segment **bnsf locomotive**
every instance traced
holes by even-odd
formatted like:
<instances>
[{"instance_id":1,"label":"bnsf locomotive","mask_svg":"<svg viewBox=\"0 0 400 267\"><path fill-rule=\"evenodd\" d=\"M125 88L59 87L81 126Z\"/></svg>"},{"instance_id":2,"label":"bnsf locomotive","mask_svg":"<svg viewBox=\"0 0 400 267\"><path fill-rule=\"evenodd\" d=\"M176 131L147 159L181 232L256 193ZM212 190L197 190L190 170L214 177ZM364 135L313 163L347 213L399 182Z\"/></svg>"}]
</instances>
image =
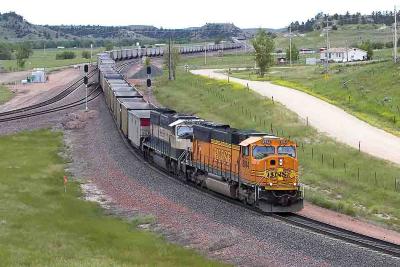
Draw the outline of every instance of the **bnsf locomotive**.
<instances>
[{"instance_id":1,"label":"bnsf locomotive","mask_svg":"<svg viewBox=\"0 0 400 267\"><path fill-rule=\"evenodd\" d=\"M136 149L140 150L146 160L162 168L166 171L188 182L192 182L208 189L256 207L266 212L295 212L303 209L303 190L299 181L297 147L295 143L287 139L263 133L252 132L235 129L230 126L207 121L197 117L180 114L172 110L158 108L144 100L142 95L123 78L114 68L114 61L110 58L109 53L99 54L99 82L103 89L106 102L116 122L117 126Z\"/></svg>"}]
</instances>

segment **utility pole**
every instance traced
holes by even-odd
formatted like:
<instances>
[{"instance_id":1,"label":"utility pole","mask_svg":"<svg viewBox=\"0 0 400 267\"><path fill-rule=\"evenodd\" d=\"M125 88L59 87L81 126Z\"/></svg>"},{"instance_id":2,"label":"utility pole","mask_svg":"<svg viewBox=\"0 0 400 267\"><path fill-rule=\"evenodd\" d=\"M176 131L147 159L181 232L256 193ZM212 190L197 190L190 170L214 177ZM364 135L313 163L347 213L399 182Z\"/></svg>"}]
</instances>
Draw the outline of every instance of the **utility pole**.
<instances>
[{"instance_id":1,"label":"utility pole","mask_svg":"<svg viewBox=\"0 0 400 267\"><path fill-rule=\"evenodd\" d=\"M348 42L346 39L346 55L347 61L346 62L350 61L349 60L348 55L349 46L348 48Z\"/></svg>"},{"instance_id":2,"label":"utility pole","mask_svg":"<svg viewBox=\"0 0 400 267\"><path fill-rule=\"evenodd\" d=\"M328 17L327 15L326 24L326 35L327 49L330 49L329 36L329 22Z\"/></svg>"},{"instance_id":3,"label":"utility pole","mask_svg":"<svg viewBox=\"0 0 400 267\"><path fill-rule=\"evenodd\" d=\"M91 49L91 53L90 60L90 65L92 65L92 61L93 49L93 44L90 45Z\"/></svg>"},{"instance_id":4,"label":"utility pole","mask_svg":"<svg viewBox=\"0 0 400 267\"><path fill-rule=\"evenodd\" d=\"M206 66L207 62L207 44L206 42L204 47L205 55L205 63L204 63Z\"/></svg>"},{"instance_id":5,"label":"utility pole","mask_svg":"<svg viewBox=\"0 0 400 267\"><path fill-rule=\"evenodd\" d=\"M292 67L292 29L291 31L292 27L290 23L289 30L289 55L290 67Z\"/></svg>"},{"instance_id":6,"label":"utility pole","mask_svg":"<svg viewBox=\"0 0 400 267\"><path fill-rule=\"evenodd\" d=\"M172 62L171 47L171 37L169 37L168 53L168 66L169 76L169 80L172 80L172 68L171 70L172 65L171 67Z\"/></svg>"},{"instance_id":7,"label":"utility pole","mask_svg":"<svg viewBox=\"0 0 400 267\"><path fill-rule=\"evenodd\" d=\"M325 59L325 72L327 76L329 69L329 56L328 58L329 52L329 47L330 49L329 40L329 35L328 31L329 33L328 24L328 16L327 14L326 21L326 49L325 56L326 54Z\"/></svg>"},{"instance_id":8,"label":"utility pole","mask_svg":"<svg viewBox=\"0 0 400 267\"><path fill-rule=\"evenodd\" d=\"M394 6L394 22L395 20L394 25L394 63L397 63L397 13L396 6Z\"/></svg>"}]
</instances>

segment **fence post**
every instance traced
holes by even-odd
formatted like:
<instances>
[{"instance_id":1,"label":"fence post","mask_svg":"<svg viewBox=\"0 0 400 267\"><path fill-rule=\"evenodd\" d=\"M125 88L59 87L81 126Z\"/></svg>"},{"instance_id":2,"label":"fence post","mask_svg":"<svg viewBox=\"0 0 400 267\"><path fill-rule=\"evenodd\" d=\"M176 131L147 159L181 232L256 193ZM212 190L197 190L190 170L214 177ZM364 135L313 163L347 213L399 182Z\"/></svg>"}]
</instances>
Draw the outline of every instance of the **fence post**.
<instances>
[{"instance_id":1,"label":"fence post","mask_svg":"<svg viewBox=\"0 0 400 267\"><path fill-rule=\"evenodd\" d=\"M312 154L312 160L314 155L314 150L312 146L312 152L311 150Z\"/></svg>"},{"instance_id":2,"label":"fence post","mask_svg":"<svg viewBox=\"0 0 400 267\"><path fill-rule=\"evenodd\" d=\"M359 152L361 152L361 141L359 141Z\"/></svg>"},{"instance_id":3,"label":"fence post","mask_svg":"<svg viewBox=\"0 0 400 267\"><path fill-rule=\"evenodd\" d=\"M375 176L374 174L375 180L375 185L377 185L377 174L375 170Z\"/></svg>"},{"instance_id":4,"label":"fence post","mask_svg":"<svg viewBox=\"0 0 400 267\"><path fill-rule=\"evenodd\" d=\"M358 168L358 172L357 177L359 178L357 178L359 182L360 178L360 168Z\"/></svg>"},{"instance_id":5,"label":"fence post","mask_svg":"<svg viewBox=\"0 0 400 267\"><path fill-rule=\"evenodd\" d=\"M322 153L321 156L322 164L324 164L324 155Z\"/></svg>"},{"instance_id":6,"label":"fence post","mask_svg":"<svg viewBox=\"0 0 400 267\"><path fill-rule=\"evenodd\" d=\"M334 156L332 160L334 161L332 161L333 169L335 168L335 161Z\"/></svg>"}]
</instances>

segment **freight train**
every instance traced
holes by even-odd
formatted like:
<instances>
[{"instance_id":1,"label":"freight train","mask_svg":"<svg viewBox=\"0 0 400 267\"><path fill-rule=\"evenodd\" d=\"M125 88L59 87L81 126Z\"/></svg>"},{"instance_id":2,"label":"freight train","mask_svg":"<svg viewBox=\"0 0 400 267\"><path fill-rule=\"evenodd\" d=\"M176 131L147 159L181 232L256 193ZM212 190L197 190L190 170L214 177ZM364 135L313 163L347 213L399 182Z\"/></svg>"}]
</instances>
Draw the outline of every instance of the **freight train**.
<instances>
[{"instance_id":1,"label":"freight train","mask_svg":"<svg viewBox=\"0 0 400 267\"><path fill-rule=\"evenodd\" d=\"M115 61L125 60L130 59L143 57L145 56L150 57L163 56L165 48L162 46L155 46L157 47L136 48L113 50L108 52L111 59ZM222 51L226 50L237 49L241 47L241 43L224 43L220 44L195 45L187 46L178 46L177 48L179 53L184 55L186 54L190 54L203 52L206 50L211 52L214 51Z\"/></svg>"},{"instance_id":2,"label":"freight train","mask_svg":"<svg viewBox=\"0 0 400 267\"><path fill-rule=\"evenodd\" d=\"M114 54L119 59L119 54L123 60L131 55L138 55L139 51L124 52L115 50L98 55L99 82L103 90L106 103L119 129L134 148L141 152L144 159L158 166L170 174L189 183L193 183L233 199L236 199L266 212L295 212L303 209L303 188L299 180L297 149L297 144L288 139L264 133L235 129L227 125L204 120L196 116L181 114L173 110L158 107L145 101L140 93L124 79L122 75L115 70ZM202 50L198 48L185 48L184 51Z\"/></svg>"}]
</instances>

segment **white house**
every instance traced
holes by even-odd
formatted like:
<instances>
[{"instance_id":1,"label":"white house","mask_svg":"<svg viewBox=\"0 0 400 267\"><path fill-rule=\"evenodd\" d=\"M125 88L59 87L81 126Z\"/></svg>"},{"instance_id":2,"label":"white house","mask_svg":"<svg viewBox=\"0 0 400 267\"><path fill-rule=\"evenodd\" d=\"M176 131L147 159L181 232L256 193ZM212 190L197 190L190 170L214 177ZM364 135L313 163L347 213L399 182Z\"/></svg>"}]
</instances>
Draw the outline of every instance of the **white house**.
<instances>
[{"instance_id":1,"label":"white house","mask_svg":"<svg viewBox=\"0 0 400 267\"><path fill-rule=\"evenodd\" d=\"M323 61L337 62L337 63L341 62L345 62L360 61L367 60L367 52L361 49L357 48L331 48L327 49L321 49L320 54L320 60Z\"/></svg>"}]
</instances>

